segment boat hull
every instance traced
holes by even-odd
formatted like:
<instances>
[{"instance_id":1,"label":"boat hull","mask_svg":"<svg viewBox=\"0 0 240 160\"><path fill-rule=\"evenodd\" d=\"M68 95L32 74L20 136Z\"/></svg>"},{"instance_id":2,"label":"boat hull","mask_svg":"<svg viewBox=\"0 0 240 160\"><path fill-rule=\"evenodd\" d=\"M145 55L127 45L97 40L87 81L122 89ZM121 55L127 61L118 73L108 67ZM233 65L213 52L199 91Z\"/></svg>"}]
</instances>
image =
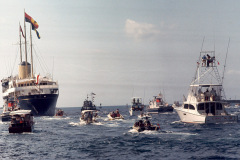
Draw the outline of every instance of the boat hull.
<instances>
[{"instance_id":1,"label":"boat hull","mask_svg":"<svg viewBox=\"0 0 240 160\"><path fill-rule=\"evenodd\" d=\"M113 117L109 114L107 115L110 121L111 120L117 120L124 119L124 118L121 114L120 117Z\"/></svg>"},{"instance_id":2,"label":"boat hull","mask_svg":"<svg viewBox=\"0 0 240 160\"><path fill-rule=\"evenodd\" d=\"M137 131L137 132L141 132L146 130L149 131L158 131L160 128L157 126L153 125L149 127L145 127L133 126L133 129Z\"/></svg>"},{"instance_id":3,"label":"boat hull","mask_svg":"<svg viewBox=\"0 0 240 160\"><path fill-rule=\"evenodd\" d=\"M187 123L197 123L201 124L208 123L206 124L213 123L220 123L237 122L238 120L238 116L232 115L203 115L197 114L186 112L180 109L176 109L175 107L175 109L179 116L182 122Z\"/></svg>"},{"instance_id":4,"label":"boat hull","mask_svg":"<svg viewBox=\"0 0 240 160\"><path fill-rule=\"evenodd\" d=\"M129 112L131 116L137 116L142 114L144 112L139 110L137 111L133 111L131 108Z\"/></svg>"},{"instance_id":5,"label":"boat hull","mask_svg":"<svg viewBox=\"0 0 240 160\"><path fill-rule=\"evenodd\" d=\"M31 110L33 115L36 116L54 116L55 114L56 105L58 97L58 94L38 94L40 95L36 95L20 96L18 97L20 110L21 109L26 110Z\"/></svg>"},{"instance_id":6,"label":"boat hull","mask_svg":"<svg viewBox=\"0 0 240 160\"><path fill-rule=\"evenodd\" d=\"M173 107L171 106L167 106L169 107L165 107L153 108L149 108L148 107L147 112L151 113L155 113L168 112L173 112Z\"/></svg>"},{"instance_id":7,"label":"boat hull","mask_svg":"<svg viewBox=\"0 0 240 160\"><path fill-rule=\"evenodd\" d=\"M33 130L33 124L32 126L30 125L26 126L23 124L16 124L18 125L13 125L9 126L9 133L19 133L28 132L32 132Z\"/></svg>"}]
</instances>

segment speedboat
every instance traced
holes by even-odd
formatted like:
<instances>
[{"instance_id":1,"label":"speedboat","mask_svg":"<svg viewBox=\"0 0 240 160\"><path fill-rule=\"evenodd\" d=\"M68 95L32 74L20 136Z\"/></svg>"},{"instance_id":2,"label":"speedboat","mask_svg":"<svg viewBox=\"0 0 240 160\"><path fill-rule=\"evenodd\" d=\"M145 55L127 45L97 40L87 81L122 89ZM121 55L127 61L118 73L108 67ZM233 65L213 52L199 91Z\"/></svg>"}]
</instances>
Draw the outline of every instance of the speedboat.
<instances>
[{"instance_id":1,"label":"speedboat","mask_svg":"<svg viewBox=\"0 0 240 160\"><path fill-rule=\"evenodd\" d=\"M118 108L114 113L114 111L109 113L107 116L108 116L109 120L123 119L125 118L120 114Z\"/></svg>"},{"instance_id":2,"label":"speedboat","mask_svg":"<svg viewBox=\"0 0 240 160\"><path fill-rule=\"evenodd\" d=\"M85 110L81 112L81 116L80 120L85 122L87 124L93 123L97 122L96 117L97 119L97 111L91 110Z\"/></svg>"},{"instance_id":3,"label":"speedboat","mask_svg":"<svg viewBox=\"0 0 240 160\"><path fill-rule=\"evenodd\" d=\"M215 51L201 51L199 60L197 64L197 69L195 77L190 85L189 92L187 98L184 98L184 102L181 106L173 105L174 108L178 114L182 122L191 123L217 123L234 122L238 122L238 116L227 113L226 108L225 110L226 101L223 101L226 99L224 91L222 84L222 79L219 74L218 71L215 58ZM207 60L207 67L206 64L206 59L204 63L201 57L207 54L209 58ZM202 65L201 63L202 60Z\"/></svg>"},{"instance_id":4,"label":"speedboat","mask_svg":"<svg viewBox=\"0 0 240 160\"><path fill-rule=\"evenodd\" d=\"M151 124L149 120L148 121L147 117L145 121L141 120L136 121L134 124L133 129L137 131L137 132L141 132L146 130L149 131L158 131L160 128L160 126L155 125Z\"/></svg>"},{"instance_id":5,"label":"speedboat","mask_svg":"<svg viewBox=\"0 0 240 160\"><path fill-rule=\"evenodd\" d=\"M173 111L173 107L164 101L162 94L161 93L157 96L154 96L154 99L149 102L149 106L148 106L147 111L148 113L152 113L167 112L171 112Z\"/></svg>"},{"instance_id":6,"label":"speedboat","mask_svg":"<svg viewBox=\"0 0 240 160\"><path fill-rule=\"evenodd\" d=\"M142 119L147 118L149 119L153 117L149 114L147 113L143 113L139 115L138 114L138 118Z\"/></svg>"},{"instance_id":7,"label":"speedboat","mask_svg":"<svg viewBox=\"0 0 240 160\"><path fill-rule=\"evenodd\" d=\"M28 132L32 132L34 123L33 120L33 116L31 112L31 110L19 110L17 111L13 111L9 114L13 117L10 119L12 119L10 124L9 127L9 133L19 133Z\"/></svg>"},{"instance_id":8,"label":"speedboat","mask_svg":"<svg viewBox=\"0 0 240 160\"><path fill-rule=\"evenodd\" d=\"M133 97L132 100L132 106L130 108L129 112L131 116L135 116L139 115L144 112L144 105L142 103L142 98L137 97Z\"/></svg>"}]
</instances>

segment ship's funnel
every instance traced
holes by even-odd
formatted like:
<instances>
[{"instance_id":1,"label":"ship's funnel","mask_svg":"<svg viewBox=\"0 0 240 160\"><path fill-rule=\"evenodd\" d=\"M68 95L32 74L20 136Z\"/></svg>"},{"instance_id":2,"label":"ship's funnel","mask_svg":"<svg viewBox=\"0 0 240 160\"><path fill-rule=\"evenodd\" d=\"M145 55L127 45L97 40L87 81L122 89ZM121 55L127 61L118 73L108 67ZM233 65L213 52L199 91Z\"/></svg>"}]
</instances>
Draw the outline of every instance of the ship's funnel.
<instances>
[{"instance_id":1,"label":"ship's funnel","mask_svg":"<svg viewBox=\"0 0 240 160\"><path fill-rule=\"evenodd\" d=\"M19 78L22 79L26 78L31 76L31 64L27 62L27 66L26 63L25 61L24 61L20 63L19 66Z\"/></svg>"}]
</instances>

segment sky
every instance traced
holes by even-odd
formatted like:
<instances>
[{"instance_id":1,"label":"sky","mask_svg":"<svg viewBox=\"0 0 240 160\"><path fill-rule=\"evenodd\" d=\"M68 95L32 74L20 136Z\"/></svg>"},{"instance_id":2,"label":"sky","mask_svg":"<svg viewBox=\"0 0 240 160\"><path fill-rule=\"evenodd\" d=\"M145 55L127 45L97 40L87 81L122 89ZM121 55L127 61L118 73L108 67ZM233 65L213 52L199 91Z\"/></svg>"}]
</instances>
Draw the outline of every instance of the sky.
<instances>
[{"instance_id":1,"label":"sky","mask_svg":"<svg viewBox=\"0 0 240 160\"><path fill-rule=\"evenodd\" d=\"M87 0L53 0L49 1L45 0L11 0L9 1L0 1L0 79L17 74L19 61L19 23L24 27L24 9L39 25L38 31L41 37L39 40L33 32L34 58L34 73L42 75L51 74L59 84L59 98L56 107L81 107L88 94L95 92L95 104L105 106L130 104L132 96L141 97L146 105L154 96L162 92L168 103L183 100L183 95L187 96L189 85L193 79L200 50L216 51L216 59L220 62L219 71L223 74L223 68L228 47L227 61L223 84L227 99L240 99L240 60L240 1L234 0L153 0ZM28 32L30 25L26 23ZM4 102L0 98L0 105ZM228 42L230 37L229 49Z\"/></svg>"}]
</instances>

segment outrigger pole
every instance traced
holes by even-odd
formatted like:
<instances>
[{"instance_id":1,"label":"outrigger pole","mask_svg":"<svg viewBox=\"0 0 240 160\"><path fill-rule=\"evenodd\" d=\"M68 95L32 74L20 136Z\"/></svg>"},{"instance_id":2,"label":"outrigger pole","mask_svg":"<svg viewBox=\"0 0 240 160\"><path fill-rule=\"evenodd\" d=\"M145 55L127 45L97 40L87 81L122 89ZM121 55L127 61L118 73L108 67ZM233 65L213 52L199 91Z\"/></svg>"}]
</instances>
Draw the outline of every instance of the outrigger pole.
<instances>
[{"instance_id":1,"label":"outrigger pole","mask_svg":"<svg viewBox=\"0 0 240 160\"><path fill-rule=\"evenodd\" d=\"M230 43L230 38L229 38L227 50L225 60L223 74L222 79L222 83L223 85L224 73L225 75L226 62L228 54L229 47Z\"/></svg>"}]
</instances>

